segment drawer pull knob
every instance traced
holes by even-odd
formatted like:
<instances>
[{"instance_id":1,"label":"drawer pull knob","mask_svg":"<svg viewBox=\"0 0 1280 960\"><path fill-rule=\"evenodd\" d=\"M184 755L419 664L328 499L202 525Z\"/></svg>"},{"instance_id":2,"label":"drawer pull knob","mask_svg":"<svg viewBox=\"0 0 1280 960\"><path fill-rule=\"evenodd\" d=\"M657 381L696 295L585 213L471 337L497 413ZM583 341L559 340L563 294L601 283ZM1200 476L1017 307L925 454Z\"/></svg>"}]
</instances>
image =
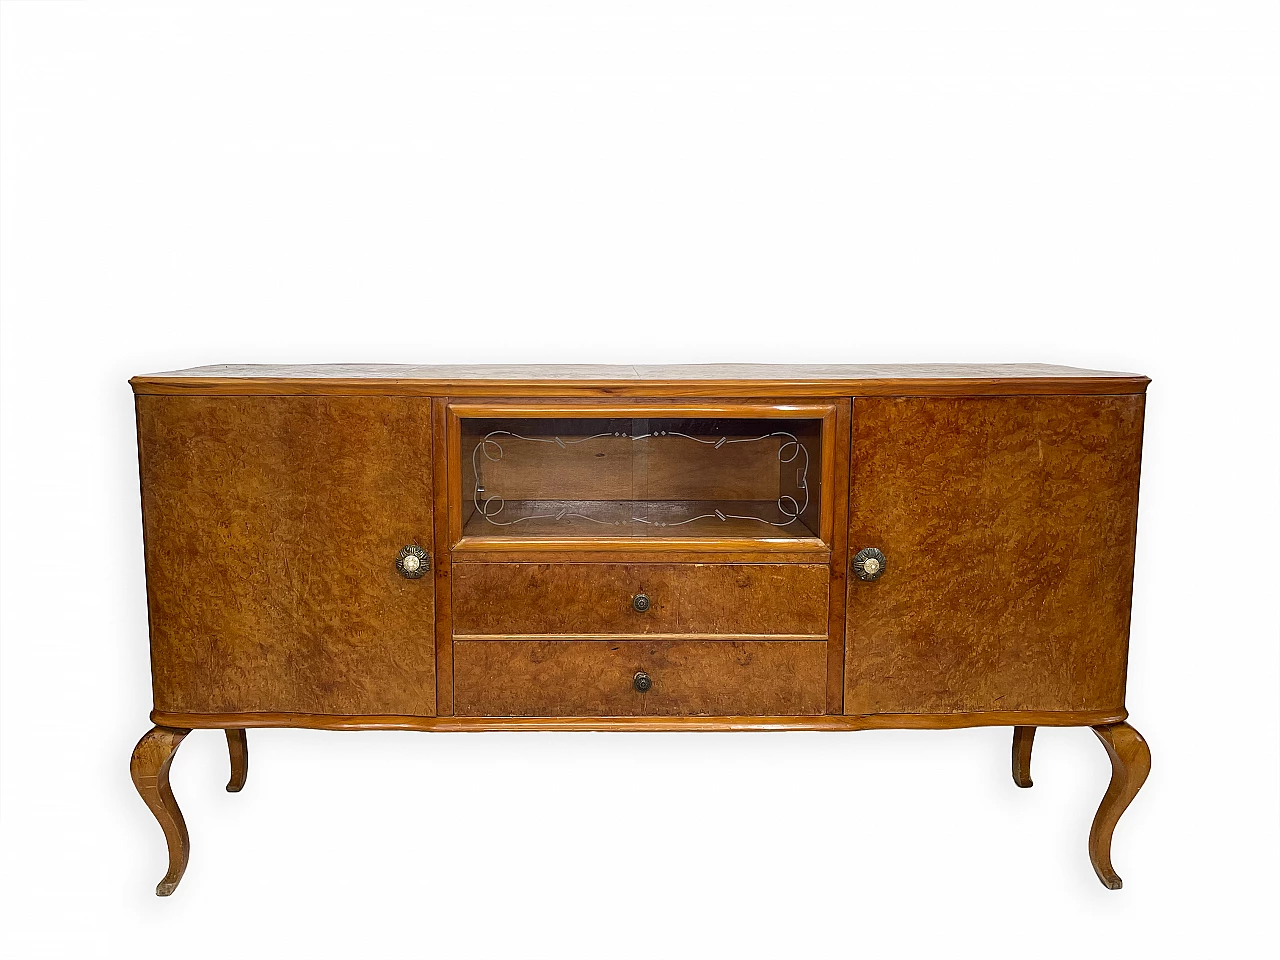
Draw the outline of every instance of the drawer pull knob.
<instances>
[{"instance_id":1,"label":"drawer pull knob","mask_svg":"<svg viewBox=\"0 0 1280 960\"><path fill-rule=\"evenodd\" d=\"M430 569L430 560L425 550L415 544L410 544L402 548L397 557L395 565L400 575L407 579L418 579L424 576Z\"/></svg>"},{"instance_id":2,"label":"drawer pull knob","mask_svg":"<svg viewBox=\"0 0 1280 960\"><path fill-rule=\"evenodd\" d=\"M643 671L638 671L633 678L633 686L636 691L640 693L645 693L650 690L653 684L652 678L648 674Z\"/></svg>"},{"instance_id":3,"label":"drawer pull knob","mask_svg":"<svg viewBox=\"0 0 1280 960\"><path fill-rule=\"evenodd\" d=\"M632 600L632 605L634 610L639 613L645 613L650 609L651 605L650 599L645 593L641 593L634 596Z\"/></svg>"},{"instance_id":4,"label":"drawer pull knob","mask_svg":"<svg viewBox=\"0 0 1280 960\"><path fill-rule=\"evenodd\" d=\"M883 575L886 567L886 557L878 548L870 547L860 550L855 556L853 562L854 573L860 579L866 581L875 581Z\"/></svg>"}]
</instances>

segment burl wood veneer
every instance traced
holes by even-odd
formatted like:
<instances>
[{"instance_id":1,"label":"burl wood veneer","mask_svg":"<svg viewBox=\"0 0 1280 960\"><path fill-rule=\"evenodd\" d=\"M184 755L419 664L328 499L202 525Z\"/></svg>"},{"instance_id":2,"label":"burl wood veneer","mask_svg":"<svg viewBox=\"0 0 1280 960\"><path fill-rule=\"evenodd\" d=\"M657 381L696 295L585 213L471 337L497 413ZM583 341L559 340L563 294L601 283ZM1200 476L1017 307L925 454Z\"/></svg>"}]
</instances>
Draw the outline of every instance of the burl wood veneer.
<instances>
[{"instance_id":1,"label":"burl wood veneer","mask_svg":"<svg viewBox=\"0 0 1280 960\"><path fill-rule=\"evenodd\" d=\"M660 640L627 638L566 641L528 638L521 640L458 640L454 649L455 707L458 717L529 717L728 716L819 715L825 708L826 643L818 641ZM643 692L634 685L636 675L649 676L652 686Z\"/></svg>"},{"instance_id":2,"label":"burl wood veneer","mask_svg":"<svg viewBox=\"0 0 1280 960\"><path fill-rule=\"evenodd\" d=\"M455 635L554 634L795 635L825 640L827 634L829 570L827 565L806 564L514 563L455 563L453 570L453 628ZM650 599L649 608L640 614L633 607L633 598L642 593ZM504 598L501 604L492 603L495 596Z\"/></svg>"},{"instance_id":3,"label":"burl wood veneer","mask_svg":"<svg viewBox=\"0 0 1280 960\"><path fill-rule=\"evenodd\" d=\"M877 546L891 559L893 575L874 582L850 580L844 704L850 713L948 713L992 710L1069 711L1100 709L1123 712L1144 397L1119 397L875 398L856 401L851 456L850 543Z\"/></svg>"},{"instance_id":4,"label":"burl wood veneer","mask_svg":"<svg viewBox=\"0 0 1280 960\"><path fill-rule=\"evenodd\" d=\"M1089 835L1089 857L1106 887L1121 886L1110 860L1112 833L1151 767L1147 743L1126 721L1125 686L1146 377L1032 365L547 367L346 365L289 367L216 366L135 378L154 697L152 723L131 758L133 780L167 836L171 864L156 893L171 894L187 865L189 837L167 777L176 748L192 729L226 730L234 793L248 778L247 728L474 730L839 730L1010 725L1014 783L1027 788L1036 726L1092 726L1110 756L1114 773Z\"/></svg>"},{"instance_id":5,"label":"burl wood veneer","mask_svg":"<svg viewBox=\"0 0 1280 960\"><path fill-rule=\"evenodd\" d=\"M406 459L430 448L430 400L396 397L137 397L137 409L155 710L181 714L281 711L309 714L400 714L431 717L435 712L433 582L403 580L390 562L405 543L432 544L432 466L429 455Z\"/></svg>"}]
</instances>

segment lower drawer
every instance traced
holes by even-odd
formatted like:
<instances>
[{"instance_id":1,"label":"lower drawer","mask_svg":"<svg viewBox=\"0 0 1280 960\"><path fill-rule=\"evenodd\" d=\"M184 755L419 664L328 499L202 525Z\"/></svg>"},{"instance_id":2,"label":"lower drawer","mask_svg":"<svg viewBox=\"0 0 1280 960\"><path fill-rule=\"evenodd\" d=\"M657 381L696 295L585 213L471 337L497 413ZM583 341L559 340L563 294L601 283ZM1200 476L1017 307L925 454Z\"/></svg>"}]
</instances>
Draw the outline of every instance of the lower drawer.
<instances>
[{"instance_id":1,"label":"lower drawer","mask_svg":"<svg viewBox=\"0 0 1280 960\"><path fill-rule=\"evenodd\" d=\"M453 649L455 713L459 716L518 717L689 715L716 716L786 716L819 715L825 711L826 641L762 641L613 639L568 641L533 639L455 641ZM652 684L642 693L635 680L638 673L646 674Z\"/></svg>"}]
</instances>

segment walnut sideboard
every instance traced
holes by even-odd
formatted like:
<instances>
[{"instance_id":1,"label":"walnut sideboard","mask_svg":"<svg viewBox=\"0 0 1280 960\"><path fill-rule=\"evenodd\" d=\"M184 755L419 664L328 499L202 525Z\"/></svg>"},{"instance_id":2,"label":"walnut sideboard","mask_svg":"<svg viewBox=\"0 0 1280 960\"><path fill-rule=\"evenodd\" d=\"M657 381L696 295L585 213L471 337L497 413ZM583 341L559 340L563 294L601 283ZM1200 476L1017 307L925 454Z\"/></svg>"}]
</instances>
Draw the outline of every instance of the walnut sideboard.
<instances>
[{"instance_id":1,"label":"walnut sideboard","mask_svg":"<svg viewBox=\"0 0 1280 960\"><path fill-rule=\"evenodd\" d=\"M132 753L131 776L168 839L169 867L156 893L171 894L188 864L189 835L167 779L175 749L193 728L226 731L234 792L246 783L248 728L471 730L833 730L1013 726L1012 779L1026 788L1036 726L1089 726L1104 744L1114 771L1087 841L1093 868L1107 888L1122 886L1109 858L1113 829L1150 771L1148 746L1126 721L1125 690L1145 394L1144 376L1037 365L788 366L211 366L135 378L155 724Z\"/></svg>"}]
</instances>

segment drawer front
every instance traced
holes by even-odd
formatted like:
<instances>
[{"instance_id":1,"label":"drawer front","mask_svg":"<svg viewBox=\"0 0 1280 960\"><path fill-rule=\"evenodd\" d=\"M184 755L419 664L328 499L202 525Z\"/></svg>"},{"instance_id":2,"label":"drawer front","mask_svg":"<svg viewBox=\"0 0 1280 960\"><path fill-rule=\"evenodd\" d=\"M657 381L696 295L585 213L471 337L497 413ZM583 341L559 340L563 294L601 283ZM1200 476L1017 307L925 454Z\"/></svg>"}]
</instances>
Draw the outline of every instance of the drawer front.
<instances>
[{"instance_id":1,"label":"drawer front","mask_svg":"<svg viewBox=\"0 0 1280 960\"><path fill-rule=\"evenodd\" d=\"M515 640L467 640L454 642L455 711L458 716L501 717L626 716L797 716L822 714L825 707L826 643L822 641L750 641L617 639L569 641L527 638ZM651 685L642 693L635 679L640 672L648 677Z\"/></svg>"},{"instance_id":2,"label":"drawer front","mask_svg":"<svg viewBox=\"0 0 1280 960\"><path fill-rule=\"evenodd\" d=\"M456 635L613 635L780 635L825 638L828 624L829 567L821 564L463 563L453 565L453 630ZM648 604L635 600L643 594Z\"/></svg>"}]
</instances>

